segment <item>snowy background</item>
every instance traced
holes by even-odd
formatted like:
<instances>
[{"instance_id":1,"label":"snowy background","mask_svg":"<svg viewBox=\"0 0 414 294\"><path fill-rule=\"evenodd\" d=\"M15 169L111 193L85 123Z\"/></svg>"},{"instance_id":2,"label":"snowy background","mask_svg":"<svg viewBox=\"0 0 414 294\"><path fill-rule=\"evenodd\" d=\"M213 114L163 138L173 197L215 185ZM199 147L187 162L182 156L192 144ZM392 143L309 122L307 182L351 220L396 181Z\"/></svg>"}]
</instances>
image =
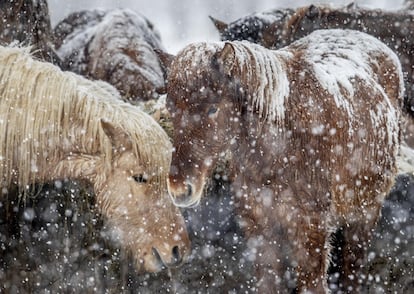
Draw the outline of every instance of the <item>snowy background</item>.
<instances>
[{"instance_id":1,"label":"snowy background","mask_svg":"<svg viewBox=\"0 0 414 294\"><path fill-rule=\"evenodd\" d=\"M91 0L87 1L83 0L72 0L68 1L56 0L48 0L51 17L52 26L72 12L80 10L102 8L102 9L119 8L130 8L142 14L152 21L161 34L164 45L169 52L175 53L185 45L191 42L203 40L218 40L219 38L217 31L208 17L210 15L226 22L230 22L251 13L278 8L294 8L310 4L328 4L336 6L340 6L350 4L350 0L319 1L299 0L295 1L283 0L205 0L181 0L177 1L165 0ZM378 8L384 8L390 10L400 9L404 1L400 0L388 1L390 0L359 0L354 2L361 7Z\"/></svg>"},{"instance_id":2,"label":"snowy background","mask_svg":"<svg viewBox=\"0 0 414 294\"><path fill-rule=\"evenodd\" d=\"M189 231L193 245L193 253L189 261L179 269L152 275L138 275L124 254L112 241L102 220L94 210L94 199L92 194L76 183L64 182L60 188L46 187L22 206L18 200L9 199L9 206L0 204L0 293L154 293L158 292L193 293L243 293L255 283L250 262L246 260L246 242L235 223L229 196L229 182L220 183L223 188L214 190L217 185L209 190L200 207L182 211L189 222ZM215 41L219 39L218 34L208 17L210 15L226 22L230 22L248 14L276 8L293 8L309 4L328 3L338 6L348 5L350 1L290 1L254 0L150 0L87 0L48 0L53 27L71 12L89 9L131 8L147 17L158 28L167 51L174 53L190 42L205 40ZM403 177L399 179L395 189L385 203L369 254L369 293L413 293L414 283L414 178ZM402 8L403 1L372 0L368 1L356 1L358 6L393 10ZM10 214L10 210L16 214L11 221L6 222L2 215ZM329 282L335 283L335 274Z\"/></svg>"}]
</instances>

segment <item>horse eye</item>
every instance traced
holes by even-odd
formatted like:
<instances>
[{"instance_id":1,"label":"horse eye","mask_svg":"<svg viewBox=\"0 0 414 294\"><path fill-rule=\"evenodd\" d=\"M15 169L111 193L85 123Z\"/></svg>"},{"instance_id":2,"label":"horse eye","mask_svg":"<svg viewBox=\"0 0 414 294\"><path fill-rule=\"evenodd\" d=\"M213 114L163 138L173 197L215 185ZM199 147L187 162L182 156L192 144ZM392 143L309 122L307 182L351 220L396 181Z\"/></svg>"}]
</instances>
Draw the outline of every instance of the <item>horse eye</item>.
<instances>
[{"instance_id":1,"label":"horse eye","mask_svg":"<svg viewBox=\"0 0 414 294\"><path fill-rule=\"evenodd\" d=\"M146 183L147 181L147 177L145 175L141 174L137 175L134 175L133 178L137 183Z\"/></svg>"},{"instance_id":2,"label":"horse eye","mask_svg":"<svg viewBox=\"0 0 414 294\"><path fill-rule=\"evenodd\" d=\"M218 108L214 106L211 106L208 111L207 114L209 116L214 115L218 110Z\"/></svg>"}]
</instances>

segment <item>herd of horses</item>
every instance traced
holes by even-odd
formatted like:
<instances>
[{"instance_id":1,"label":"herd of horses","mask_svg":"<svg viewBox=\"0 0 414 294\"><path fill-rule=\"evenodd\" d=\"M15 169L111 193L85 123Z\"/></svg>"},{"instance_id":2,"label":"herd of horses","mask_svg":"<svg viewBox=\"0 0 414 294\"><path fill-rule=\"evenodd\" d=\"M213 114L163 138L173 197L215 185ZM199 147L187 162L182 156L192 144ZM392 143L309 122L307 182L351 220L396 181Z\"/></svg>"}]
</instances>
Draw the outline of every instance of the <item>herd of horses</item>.
<instances>
[{"instance_id":1,"label":"herd of horses","mask_svg":"<svg viewBox=\"0 0 414 294\"><path fill-rule=\"evenodd\" d=\"M129 10L77 12L61 22L55 30L55 48L63 69L32 57L27 48L0 47L0 167L3 191L16 186L24 198L32 185L59 179L81 179L94 187L98 208L109 224L114 238L132 255L139 270L154 272L166 267L175 267L185 261L191 249L185 221L178 207L192 207L200 202L216 165L222 161L228 162L234 205L240 227L248 240L259 293L282 293L287 291L287 277L296 276L296 290L300 293L328 293L327 272L330 258L332 234L340 228L344 231L344 239L339 286L343 291L357 293L363 290L366 253L384 199L392 186L398 171L398 157L403 140L403 122L412 120L410 95L412 64L410 37L380 38L371 32L364 33L364 26L348 27L338 20L335 25L326 8L312 6L301 9L275 12L275 23L265 24L249 19L240 27L249 28L238 35L229 33L233 26L214 20L223 40L219 42L201 42L188 45L175 56L165 53L157 33L150 21ZM153 99L164 93L174 131L171 139L154 119L132 104L136 101ZM286 36L301 31L300 37Z\"/></svg>"}]
</instances>

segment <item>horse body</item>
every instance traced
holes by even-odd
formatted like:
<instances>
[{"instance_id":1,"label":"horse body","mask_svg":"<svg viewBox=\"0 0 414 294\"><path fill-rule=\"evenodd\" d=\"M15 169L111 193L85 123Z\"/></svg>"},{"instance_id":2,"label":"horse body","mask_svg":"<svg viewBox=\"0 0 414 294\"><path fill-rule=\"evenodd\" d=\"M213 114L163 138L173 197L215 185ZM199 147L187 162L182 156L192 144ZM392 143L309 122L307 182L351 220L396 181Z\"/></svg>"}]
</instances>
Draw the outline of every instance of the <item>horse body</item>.
<instances>
[{"instance_id":1,"label":"horse body","mask_svg":"<svg viewBox=\"0 0 414 294\"><path fill-rule=\"evenodd\" d=\"M329 30L315 32L283 49L274 51L247 42L205 43L189 45L174 58L169 68L167 98L174 125L174 150L168 185L170 194L177 205L188 206L196 204L201 197L206 180L218 159L224 155L230 157L233 168L235 203L240 219L240 224L245 231L251 246L250 259L254 260L260 290L269 292L288 288L285 271L296 268L298 290L318 293L327 291L326 279L331 233L340 227L344 228L345 240L341 285L347 290L360 288L358 275L371 234L379 215L382 201L391 187L396 170L396 157L400 142L399 129L403 89L401 68L398 59L390 49L372 37L355 31Z\"/></svg>"},{"instance_id":2,"label":"horse body","mask_svg":"<svg viewBox=\"0 0 414 294\"><path fill-rule=\"evenodd\" d=\"M316 30L323 29L349 29L361 31L376 37L396 52L399 57L406 79L406 109L411 113L414 102L414 90L413 85L414 78L412 50L413 50L414 30L413 26L414 20L413 14L404 9L393 11L387 11L376 9L365 9L358 7L355 3L342 7L335 7L324 5L310 5L293 9L289 8L272 10L251 14L234 21L229 24L213 19L223 41L248 40L268 48L276 49L284 47Z\"/></svg>"},{"instance_id":3,"label":"horse body","mask_svg":"<svg viewBox=\"0 0 414 294\"><path fill-rule=\"evenodd\" d=\"M165 181L171 158L169 138L152 118L116 97L116 91L103 83L94 83L74 74L62 72L53 65L33 60L24 49L0 47L0 54L0 123L1 159L0 170L3 190L13 185L18 186L23 194L31 184L66 178L86 180L93 185L97 198L97 205L110 224L113 231L122 246L127 248L134 256L139 270L157 271L164 265L176 265L186 256L189 245L183 218L168 198Z\"/></svg>"},{"instance_id":4,"label":"horse body","mask_svg":"<svg viewBox=\"0 0 414 294\"><path fill-rule=\"evenodd\" d=\"M53 31L56 37L55 44L58 54L62 59L64 68L93 79L106 81L115 86L125 98L132 102L157 98L160 92L164 92L164 74L154 50L163 48L159 34L152 23L143 16L129 9L115 9L110 11L95 10L89 11L82 11L73 13L59 23Z\"/></svg>"}]
</instances>

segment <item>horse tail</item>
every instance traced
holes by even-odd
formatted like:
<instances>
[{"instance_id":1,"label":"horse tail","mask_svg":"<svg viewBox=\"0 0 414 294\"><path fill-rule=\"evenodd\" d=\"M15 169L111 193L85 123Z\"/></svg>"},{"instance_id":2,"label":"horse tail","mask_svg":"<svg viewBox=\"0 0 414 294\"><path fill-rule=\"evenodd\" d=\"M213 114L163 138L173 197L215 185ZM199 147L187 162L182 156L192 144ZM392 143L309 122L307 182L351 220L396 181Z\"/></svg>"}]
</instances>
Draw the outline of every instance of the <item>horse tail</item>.
<instances>
[{"instance_id":1,"label":"horse tail","mask_svg":"<svg viewBox=\"0 0 414 294\"><path fill-rule=\"evenodd\" d=\"M408 106L404 105L403 115L402 116L401 129L402 137L401 144L399 152L397 156L397 160L398 174L406 174L408 173L414 175L414 111L406 111Z\"/></svg>"},{"instance_id":2,"label":"horse tail","mask_svg":"<svg viewBox=\"0 0 414 294\"><path fill-rule=\"evenodd\" d=\"M398 152L397 158L397 162L398 174L413 174L414 176L414 148L410 146L404 141L403 141L400 147L399 154Z\"/></svg>"}]
</instances>

